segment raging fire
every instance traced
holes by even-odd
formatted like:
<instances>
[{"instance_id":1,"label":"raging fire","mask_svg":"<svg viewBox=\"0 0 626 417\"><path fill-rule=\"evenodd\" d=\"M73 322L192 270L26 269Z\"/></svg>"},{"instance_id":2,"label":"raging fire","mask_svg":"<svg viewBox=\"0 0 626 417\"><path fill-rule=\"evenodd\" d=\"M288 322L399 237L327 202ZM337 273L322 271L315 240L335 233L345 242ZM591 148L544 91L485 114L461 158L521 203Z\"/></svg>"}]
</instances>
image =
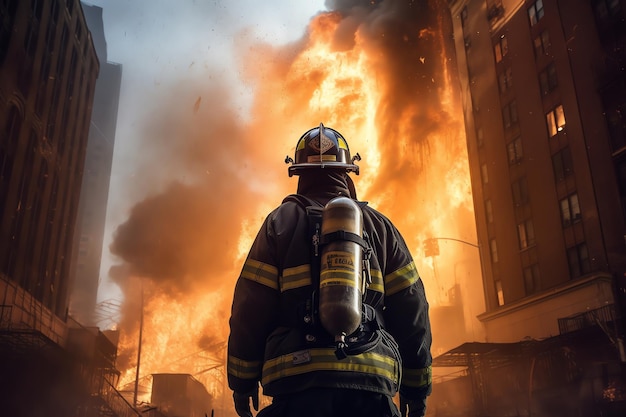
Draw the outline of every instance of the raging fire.
<instances>
[{"instance_id":1,"label":"raging fire","mask_svg":"<svg viewBox=\"0 0 626 417\"><path fill-rule=\"evenodd\" d=\"M476 315L470 301L481 289L462 116L450 71L453 61L447 40L450 30L445 2L374 2L342 10L337 0L337 10L314 16L303 39L296 43L278 47L250 42L240 45L245 82L254 90L254 101L248 123L225 110L221 96L208 106L192 97L189 114L165 107L162 120L151 120L150 135L160 135L163 125L182 142L172 151L162 140L165 174L181 167L188 176L136 205L127 222L119 227L111 250L124 261L126 273L116 279L125 291L125 318L121 323L120 366L123 370L120 387L131 391L136 373L141 287L143 281L144 322L140 368L141 401L149 401L150 374L170 372L190 373L204 384L215 399L217 408L230 406L230 393L225 385L223 364L233 286L248 248L266 213L287 194L295 191L295 179L288 180L286 166L281 163L303 132L321 122L346 136L352 152L362 155L361 175L354 178L360 198L389 216L405 236L426 286L432 308L461 302L457 292L462 291L465 321ZM440 238L440 256L426 258L422 243L429 238Z\"/></svg>"}]
</instances>

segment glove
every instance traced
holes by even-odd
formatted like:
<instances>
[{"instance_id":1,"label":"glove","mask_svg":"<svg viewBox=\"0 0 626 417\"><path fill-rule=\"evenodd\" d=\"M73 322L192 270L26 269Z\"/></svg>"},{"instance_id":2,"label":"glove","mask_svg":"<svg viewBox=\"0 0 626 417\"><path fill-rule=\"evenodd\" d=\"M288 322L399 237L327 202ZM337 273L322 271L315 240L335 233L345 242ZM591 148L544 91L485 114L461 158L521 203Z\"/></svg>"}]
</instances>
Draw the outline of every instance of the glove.
<instances>
[{"instance_id":1,"label":"glove","mask_svg":"<svg viewBox=\"0 0 626 417\"><path fill-rule=\"evenodd\" d=\"M233 397L236 413L241 417L253 417L250 408L250 398L252 399L252 403L255 411L258 411L259 405L259 401L258 388L256 388L251 391L244 393L233 392Z\"/></svg>"},{"instance_id":2,"label":"glove","mask_svg":"<svg viewBox=\"0 0 626 417\"><path fill-rule=\"evenodd\" d=\"M426 398L415 400L410 400L400 394L400 409L401 417L424 417L426 410Z\"/></svg>"}]
</instances>

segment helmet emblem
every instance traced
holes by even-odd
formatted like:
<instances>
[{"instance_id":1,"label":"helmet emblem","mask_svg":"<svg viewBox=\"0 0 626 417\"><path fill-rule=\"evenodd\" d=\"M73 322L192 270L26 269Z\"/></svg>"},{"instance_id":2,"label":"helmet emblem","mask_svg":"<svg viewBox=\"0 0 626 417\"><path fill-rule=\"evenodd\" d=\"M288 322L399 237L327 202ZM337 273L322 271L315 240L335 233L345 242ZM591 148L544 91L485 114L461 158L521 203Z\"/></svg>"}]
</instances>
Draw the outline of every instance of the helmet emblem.
<instances>
[{"instance_id":1,"label":"helmet emblem","mask_svg":"<svg viewBox=\"0 0 626 417\"><path fill-rule=\"evenodd\" d=\"M335 146L334 141L325 134L321 128L321 131L319 136L315 139L309 142L309 146L317 152L324 153Z\"/></svg>"}]
</instances>

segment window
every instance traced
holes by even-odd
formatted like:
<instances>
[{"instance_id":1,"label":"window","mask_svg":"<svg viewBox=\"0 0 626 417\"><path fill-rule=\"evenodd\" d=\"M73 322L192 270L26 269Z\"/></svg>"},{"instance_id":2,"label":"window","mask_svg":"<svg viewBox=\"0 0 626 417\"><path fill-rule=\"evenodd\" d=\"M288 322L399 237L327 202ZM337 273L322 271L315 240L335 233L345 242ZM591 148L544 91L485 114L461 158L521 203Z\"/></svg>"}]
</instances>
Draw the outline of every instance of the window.
<instances>
[{"instance_id":1,"label":"window","mask_svg":"<svg viewBox=\"0 0 626 417\"><path fill-rule=\"evenodd\" d=\"M7 0L0 2L0 64L3 62L7 52L9 43L13 30L13 25L15 18L15 14L17 6L17 0L12 0L6 1Z\"/></svg>"},{"instance_id":2,"label":"window","mask_svg":"<svg viewBox=\"0 0 626 417\"><path fill-rule=\"evenodd\" d=\"M512 101L506 104L502 109L503 121L504 126L506 129L510 128L518 123L518 118L516 101L512 99Z\"/></svg>"},{"instance_id":3,"label":"window","mask_svg":"<svg viewBox=\"0 0 626 417\"><path fill-rule=\"evenodd\" d=\"M559 105L546 114L546 118L549 135L549 137L554 137L556 134L564 129L566 123L564 114L563 105Z\"/></svg>"},{"instance_id":4,"label":"window","mask_svg":"<svg viewBox=\"0 0 626 417\"><path fill-rule=\"evenodd\" d=\"M495 286L497 295L498 303L499 306L503 306L504 304L504 299L502 285L501 280L497 280L496 282L495 280Z\"/></svg>"},{"instance_id":5,"label":"window","mask_svg":"<svg viewBox=\"0 0 626 417\"><path fill-rule=\"evenodd\" d=\"M481 167L481 175L482 183L484 184L488 184L489 181L488 170L487 164L482 164Z\"/></svg>"},{"instance_id":6,"label":"window","mask_svg":"<svg viewBox=\"0 0 626 417\"><path fill-rule=\"evenodd\" d=\"M537 58L548 53L549 48L551 44L549 34L547 30L545 30L538 36L533 40L534 46L535 58Z\"/></svg>"},{"instance_id":7,"label":"window","mask_svg":"<svg viewBox=\"0 0 626 417\"><path fill-rule=\"evenodd\" d=\"M606 19L609 15L614 16L618 15L621 7L619 0L594 0L594 10L596 17L601 20Z\"/></svg>"},{"instance_id":8,"label":"window","mask_svg":"<svg viewBox=\"0 0 626 417\"><path fill-rule=\"evenodd\" d=\"M532 26L536 25L540 19L544 16L543 1L541 0L536 0L528 9L528 15L531 27Z\"/></svg>"},{"instance_id":9,"label":"window","mask_svg":"<svg viewBox=\"0 0 626 417\"><path fill-rule=\"evenodd\" d=\"M565 198L560 201L560 205L562 218L562 223L563 227L571 226L570 225L581 220L581 214L578 197L576 193L574 193Z\"/></svg>"},{"instance_id":10,"label":"window","mask_svg":"<svg viewBox=\"0 0 626 417\"><path fill-rule=\"evenodd\" d=\"M483 146L484 144L484 131L482 127L481 127L476 130L477 141L477 145L479 148Z\"/></svg>"},{"instance_id":11,"label":"window","mask_svg":"<svg viewBox=\"0 0 626 417\"><path fill-rule=\"evenodd\" d=\"M530 295L540 290L540 276L538 263L530 266L523 269L524 282L526 295Z\"/></svg>"},{"instance_id":12,"label":"window","mask_svg":"<svg viewBox=\"0 0 626 417\"><path fill-rule=\"evenodd\" d=\"M492 204L491 200L486 200L485 203L485 210L486 218L488 223L493 223L493 211Z\"/></svg>"},{"instance_id":13,"label":"window","mask_svg":"<svg viewBox=\"0 0 626 417\"><path fill-rule=\"evenodd\" d=\"M508 156L509 164L512 165L521 161L523 156L522 143L521 138L519 135L507 144L507 152Z\"/></svg>"},{"instance_id":14,"label":"window","mask_svg":"<svg viewBox=\"0 0 626 417\"><path fill-rule=\"evenodd\" d=\"M11 104L7 114L8 116L3 129L3 140L0 144L0 201L6 202L9 186L13 171L16 151L22 125L22 118L18 109L14 104ZM6 203L0 204L0 219L3 219L6 207Z\"/></svg>"},{"instance_id":15,"label":"window","mask_svg":"<svg viewBox=\"0 0 626 417\"><path fill-rule=\"evenodd\" d=\"M534 245L535 241L534 228L532 221L529 219L517 225L518 233L519 245L520 249L525 249L532 245Z\"/></svg>"},{"instance_id":16,"label":"window","mask_svg":"<svg viewBox=\"0 0 626 417\"><path fill-rule=\"evenodd\" d=\"M542 95L547 95L551 92L556 88L558 84L556 70L554 63L550 63L539 75L539 79L541 91Z\"/></svg>"},{"instance_id":17,"label":"window","mask_svg":"<svg viewBox=\"0 0 626 417\"><path fill-rule=\"evenodd\" d=\"M569 147L565 147L560 151L556 153L552 156L552 160L555 178L555 181L558 182L563 181L565 178L573 173L573 166L570 152Z\"/></svg>"},{"instance_id":18,"label":"window","mask_svg":"<svg viewBox=\"0 0 626 417\"><path fill-rule=\"evenodd\" d=\"M39 32L39 28L40 26L38 22L31 20L31 22L28 26L27 32L24 38L24 42L23 46L24 50L28 56L32 59L34 56L36 49Z\"/></svg>"},{"instance_id":19,"label":"window","mask_svg":"<svg viewBox=\"0 0 626 417\"><path fill-rule=\"evenodd\" d=\"M498 255L497 244L495 239L491 239L489 244L492 261L493 263L497 263L498 261Z\"/></svg>"},{"instance_id":20,"label":"window","mask_svg":"<svg viewBox=\"0 0 626 417\"><path fill-rule=\"evenodd\" d=\"M36 50L40 26L40 22L42 14L43 0L31 0L30 5L30 21L28 26L28 30L24 39L24 50L29 57L33 58Z\"/></svg>"},{"instance_id":21,"label":"window","mask_svg":"<svg viewBox=\"0 0 626 417\"><path fill-rule=\"evenodd\" d=\"M572 278L577 278L591 271L591 267L590 260L586 243L582 243L572 247L568 248L567 253L568 261L570 272Z\"/></svg>"},{"instance_id":22,"label":"window","mask_svg":"<svg viewBox=\"0 0 626 417\"><path fill-rule=\"evenodd\" d=\"M507 39L505 35L501 35L499 39L495 45L494 46L494 50L496 61L497 63L501 62L503 58L507 55L508 51L508 44Z\"/></svg>"},{"instance_id":23,"label":"window","mask_svg":"<svg viewBox=\"0 0 626 417\"><path fill-rule=\"evenodd\" d=\"M58 0L53 0L50 4L50 14L52 17L52 21L57 24L59 17L59 13Z\"/></svg>"},{"instance_id":24,"label":"window","mask_svg":"<svg viewBox=\"0 0 626 417\"><path fill-rule=\"evenodd\" d=\"M617 152L626 146L626 84L621 81L617 81L610 83L602 94L602 98L605 117L609 132L611 148L613 152Z\"/></svg>"},{"instance_id":25,"label":"window","mask_svg":"<svg viewBox=\"0 0 626 417\"><path fill-rule=\"evenodd\" d=\"M504 93L511 89L513 86L512 70L509 66L506 70L499 74L498 77L500 93Z\"/></svg>"},{"instance_id":26,"label":"window","mask_svg":"<svg viewBox=\"0 0 626 417\"><path fill-rule=\"evenodd\" d=\"M56 69L57 75L57 79L62 78L64 72L65 64L65 60L67 48L68 29L66 25L64 25L61 32L61 37L59 45L59 53L57 59L57 65Z\"/></svg>"},{"instance_id":27,"label":"window","mask_svg":"<svg viewBox=\"0 0 626 417\"><path fill-rule=\"evenodd\" d=\"M468 13L467 6L464 6L460 14L462 27L465 27L468 17Z\"/></svg>"},{"instance_id":28,"label":"window","mask_svg":"<svg viewBox=\"0 0 626 417\"><path fill-rule=\"evenodd\" d=\"M528 203L529 199L527 179L523 177L518 180L512 183L512 191L514 204L518 207L527 203Z\"/></svg>"}]
</instances>

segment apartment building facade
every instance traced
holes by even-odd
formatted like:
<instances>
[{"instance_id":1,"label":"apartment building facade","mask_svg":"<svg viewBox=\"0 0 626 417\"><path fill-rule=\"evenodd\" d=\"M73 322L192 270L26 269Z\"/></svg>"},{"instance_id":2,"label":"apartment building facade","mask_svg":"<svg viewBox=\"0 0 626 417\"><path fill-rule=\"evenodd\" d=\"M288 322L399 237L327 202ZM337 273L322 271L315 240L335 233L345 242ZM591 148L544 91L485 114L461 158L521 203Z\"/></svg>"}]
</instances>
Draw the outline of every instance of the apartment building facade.
<instances>
[{"instance_id":1,"label":"apartment building facade","mask_svg":"<svg viewBox=\"0 0 626 417\"><path fill-rule=\"evenodd\" d=\"M485 326L488 341L513 342L527 337L542 338L559 334L558 319L610 305L619 310L618 294L623 291L626 260L624 133L624 71L618 70L624 62L624 2L586 0L488 1L449 1L454 19L454 32L460 78L478 233L483 252L486 311L480 318Z\"/></svg>"},{"instance_id":2,"label":"apartment building facade","mask_svg":"<svg viewBox=\"0 0 626 417\"><path fill-rule=\"evenodd\" d=\"M617 0L447 0L451 12L479 244L481 252L486 311L478 316L485 329L486 341L469 341L434 359L434 367L463 367L460 377L441 382L433 391L431 410L439 415L620 416L626 411L626 354L624 350L624 315L626 287L626 1Z\"/></svg>"}]
</instances>

